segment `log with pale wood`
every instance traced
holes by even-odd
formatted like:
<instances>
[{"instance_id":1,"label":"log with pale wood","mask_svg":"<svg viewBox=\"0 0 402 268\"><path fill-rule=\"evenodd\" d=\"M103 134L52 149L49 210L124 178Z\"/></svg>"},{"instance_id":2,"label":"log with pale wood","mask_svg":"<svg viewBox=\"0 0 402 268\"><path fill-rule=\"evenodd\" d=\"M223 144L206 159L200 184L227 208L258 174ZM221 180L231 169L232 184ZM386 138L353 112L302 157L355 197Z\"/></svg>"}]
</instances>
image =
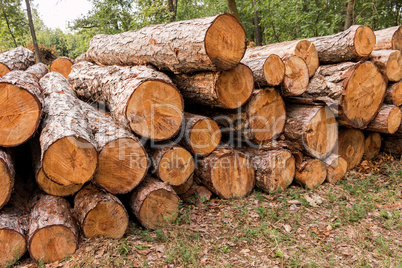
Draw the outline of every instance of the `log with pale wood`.
<instances>
[{"instance_id":1,"label":"log with pale wood","mask_svg":"<svg viewBox=\"0 0 402 268\"><path fill-rule=\"evenodd\" d=\"M246 47L246 38L244 29L234 16L227 14L220 14L216 16L157 25L151 25L138 30L112 35L97 35L92 38L86 54L87 58L96 63L106 65L128 65L151 64L165 70L182 73L188 73L209 70L213 71L220 70L229 70L235 67L243 57Z\"/></svg>"},{"instance_id":2,"label":"log with pale wood","mask_svg":"<svg viewBox=\"0 0 402 268\"><path fill-rule=\"evenodd\" d=\"M95 102L100 101L105 101L113 117L125 126L129 126L134 133L140 136L157 141L169 139L176 135L181 127L184 105L182 97L180 93L167 76L151 67L143 66L126 67L114 66L99 66L86 62L80 62L72 66L72 71L69 76L69 80L77 94L81 98Z\"/></svg>"},{"instance_id":3,"label":"log with pale wood","mask_svg":"<svg viewBox=\"0 0 402 268\"><path fill-rule=\"evenodd\" d=\"M347 162L342 156L335 154L331 154L331 155L327 157L324 161L324 162L327 166L327 174L326 181L334 184L338 182L343 179L347 171Z\"/></svg>"},{"instance_id":4,"label":"log with pale wood","mask_svg":"<svg viewBox=\"0 0 402 268\"><path fill-rule=\"evenodd\" d=\"M352 169L360 163L362 159L364 152L365 142L365 138L364 134L361 130L350 128L343 128L339 130L338 146L333 152L344 158L347 162L348 170Z\"/></svg>"},{"instance_id":5,"label":"log with pale wood","mask_svg":"<svg viewBox=\"0 0 402 268\"><path fill-rule=\"evenodd\" d=\"M29 73L34 76L35 79L39 82L40 79L48 73L48 69L46 65L40 62L31 66L27 69L26 70L27 73Z\"/></svg>"},{"instance_id":6,"label":"log with pale wood","mask_svg":"<svg viewBox=\"0 0 402 268\"><path fill-rule=\"evenodd\" d=\"M402 79L402 58L400 50L378 50L372 52L370 56L370 60L376 65L383 74L387 77L388 81L396 82Z\"/></svg>"},{"instance_id":7,"label":"log with pale wood","mask_svg":"<svg viewBox=\"0 0 402 268\"><path fill-rule=\"evenodd\" d=\"M0 148L0 209L5 206L10 199L11 196L14 188L15 175L14 164L14 160L12 156L12 152L6 149Z\"/></svg>"},{"instance_id":8,"label":"log with pale wood","mask_svg":"<svg viewBox=\"0 0 402 268\"><path fill-rule=\"evenodd\" d=\"M369 26L359 25L353 25L345 31L333 35L311 38L307 39L315 45L320 63L336 63L350 61L356 61L369 56L373 49L376 43L376 37L373 31Z\"/></svg>"},{"instance_id":9,"label":"log with pale wood","mask_svg":"<svg viewBox=\"0 0 402 268\"><path fill-rule=\"evenodd\" d=\"M384 101L384 103L388 104L392 104L398 106L402 106L402 81L398 81L400 82L392 83L388 84L388 85Z\"/></svg>"},{"instance_id":10,"label":"log with pale wood","mask_svg":"<svg viewBox=\"0 0 402 268\"><path fill-rule=\"evenodd\" d=\"M308 71L308 67L303 59L297 56L287 56L283 58L285 69L285 74L282 86L281 87L281 92L283 96L297 96L303 94L307 89L309 81Z\"/></svg>"},{"instance_id":11,"label":"log with pale wood","mask_svg":"<svg viewBox=\"0 0 402 268\"><path fill-rule=\"evenodd\" d=\"M397 131L401 124L402 115L401 111L399 107L394 105L382 104L379 111L377 115L368 125L365 129L372 132L377 132L387 134L393 134Z\"/></svg>"},{"instance_id":12,"label":"log with pale wood","mask_svg":"<svg viewBox=\"0 0 402 268\"><path fill-rule=\"evenodd\" d=\"M364 150L363 159L367 160L371 160L378 155L382 146L382 139L380 134L376 132L370 132L365 134Z\"/></svg>"},{"instance_id":13,"label":"log with pale wood","mask_svg":"<svg viewBox=\"0 0 402 268\"><path fill-rule=\"evenodd\" d=\"M18 47L2 53L0 53L0 77L4 76L5 75L9 72L15 70L26 70L27 68L35 63L35 58L34 53L30 50L24 47L19 46L21 47Z\"/></svg>"},{"instance_id":14,"label":"log with pale wood","mask_svg":"<svg viewBox=\"0 0 402 268\"><path fill-rule=\"evenodd\" d=\"M311 158L307 157L303 157L299 160L296 156L296 169L295 173L294 182L298 184L309 189L313 189L323 184L327 177L327 165L323 162L318 159Z\"/></svg>"},{"instance_id":15,"label":"log with pale wood","mask_svg":"<svg viewBox=\"0 0 402 268\"><path fill-rule=\"evenodd\" d=\"M177 186L174 186L172 185L173 190L177 193L175 194L181 195L185 193L191 188L194 183L194 174L192 174L188 180L182 184Z\"/></svg>"},{"instance_id":16,"label":"log with pale wood","mask_svg":"<svg viewBox=\"0 0 402 268\"><path fill-rule=\"evenodd\" d=\"M376 43L374 49L375 50L382 50L386 49L391 50L398 50L402 52L402 26L396 26L392 27L376 31L374 33L376 37Z\"/></svg>"},{"instance_id":17,"label":"log with pale wood","mask_svg":"<svg viewBox=\"0 0 402 268\"><path fill-rule=\"evenodd\" d=\"M73 63L74 65L74 60L68 57L62 56L63 57L59 57L50 64L50 72L57 72L61 74L66 78L68 78L69 73L70 74L72 67Z\"/></svg>"},{"instance_id":18,"label":"log with pale wood","mask_svg":"<svg viewBox=\"0 0 402 268\"><path fill-rule=\"evenodd\" d=\"M248 66L252 70L254 79L255 85L258 88L269 86L277 86L281 84L284 78L285 74L285 66L282 60L277 54L271 54L266 56L261 56L249 58L245 58L240 62Z\"/></svg>"},{"instance_id":19,"label":"log with pale wood","mask_svg":"<svg viewBox=\"0 0 402 268\"><path fill-rule=\"evenodd\" d=\"M185 100L189 103L195 103L217 107L228 109L234 109L239 107L245 103L249 99L254 88L254 81L253 74L250 68L241 63L229 71L206 72L191 74L180 74L171 76L173 81L181 92Z\"/></svg>"}]
</instances>

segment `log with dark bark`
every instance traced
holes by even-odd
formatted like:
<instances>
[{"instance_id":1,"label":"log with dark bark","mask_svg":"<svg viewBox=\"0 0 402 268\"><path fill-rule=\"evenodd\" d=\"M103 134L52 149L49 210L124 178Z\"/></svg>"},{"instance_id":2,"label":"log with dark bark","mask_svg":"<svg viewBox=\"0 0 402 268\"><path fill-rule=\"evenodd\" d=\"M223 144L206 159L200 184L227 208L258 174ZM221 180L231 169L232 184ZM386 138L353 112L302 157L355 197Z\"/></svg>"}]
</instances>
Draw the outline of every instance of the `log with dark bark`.
<instances>
[{"instance_id":1,"label":"log with dark bark","mask_svg":"<svg viewBox=\"0 0 402 268\"><path fill-rule=\"evenodd\" d=\"M177 218L179 210L179 198L172 188L172 187L154 178L148 176L134 191L130 199L130 206L133 213L144 228L155 229L165 227Z\"/></svg>"},{"instance_id":2,"label":"log with dark bark","mask_svg":"<svg viewBox=\"0 0 402 268\"><path fill-rule=\"evenodd\" d=\"M14 165L14 161L10 153L11 152L6 149L4 149L0 148L0 209L7 204L7 203L10 199L14 186L15 174Z\"/></svg>"},{"instance_id":3,"label":"log with dark bark","mask_svg":"<svg viewBox=\"0 0 402 268\"><path fill-rule=\"evenodd\" d=\"M31 210L28 230L27 235L28 250L32 259L46 263L58 261L73 254L76 250L78 246L78 239L79 231L69 203L64 198L48 195L44 195L40 197Z\"/></svg>"},{"instance_id":4,"label":"log with dark bark","mask_svg":"<svg viewBox=\"0 0 402 268\"><path fill-rule=\"evenodd\" d=\"M384 103L398 106L402 106L402 81L400 81L398 82L389 84L387 88L386 94L385 96Z\"/></svg>"},{"instance_id":5,"label":"log with dark bark","mask_svg":"<svg viewBox=\"0 0 402 268\"><path fill-rule=\"evenodd\" d=\"M29 67L26 71L28 73L29 73L34 76L35 79L39 82L39 81L42 77L48 73L48 69L46 65L40 62L38 63L33 65Z\"/></svg>"},{"instance_id":6,"label":"log with dark bark","mask_svg":"<svg viewBox=\"0 0 402 268\"><path fill-rule=\"evenodd\" d=\"M374 50L382 50L386 49L391 50L398 50L402 52L402 27L400 26L396 26L388 28L381 30L375 31L374 33L376 37L376 44L374 48Z\"/></svg>"},{"instance_id":7,"label":"log with dark bark","mask_svg":"<svg viewBox=\"0 0 402 268\"><path fill-rule=\"evenodd\" d=\"M302 161L296 161L296 169L294 181L304 187L311 189L313 189L324 183L327 176L327 165L323 162L317 159L310 158L306 157L303 157Z\"/></svg>"},{"instance_id":8,"label":"log with dark bark","mask_svg":"<svg viewBox=\"0 0 402 268\"><path fill-rule=\"evenodd\" d=\"M119 120L122 125L129 126L137 135L158 141L169 139L176 135L180 128L183 115L183 100L180 93L166 75L157 71L153 68L145 66L126 67L114 66L99 66L86 62L79 62L73 66L72 71L69 76L70 82L79 96L84 99L94 101L105 101L112 114L115 119Z\"/></svg>"},{"instance_id":9,"label":"log with dark bark","mask_svg":"<svg viewBox=\"0 0 402 268\"><path fill-rule=\"evenodd\" d=\"M392 105L382 104L380 108L379 112L375 118L371 121L365 129L369 131L382 133L389 134L393 134L397 131L401 124L402 114L400 109L398 106Z\"/></svg>"},{"instance_id":10,"label":"log with dark bark","mask_svg":"<svg viewBox=\"0 0 402 268\"><path fill-rule=\"evenodd\" d=\"M129 220L128 214L122 202L116 197L104 191L99 189L90 183L80 191L74 198L74 210L80 224L82 232L86 238L92 238L100 236L111 238L121 238L124 234L128 226Z\"/></svg>"},{"instance_id":11,"label":"log with dark bark","mask_svg":"<svg viewBox=\"0 0 402 268\"><path fill-rule=\"evenodd\" d=\"M173 190L177 193L175 194L181 195L187 192L191 187L194 183L194 174L192 174L188 180L184 183L180 185L176 186L174 186L172 185Z\"/></svg>"},{"instance_id":12,"label":"log with dark bark","mask_svg":"<svg viewBox=\"0 0 402 268\"><path fill-rule=\"evenodd\" d=\"M44 108L45 117L42 122L40 139L41 151L41 161L43 170L48 178L57 183L65 186L73 184L82 184L91 179L98 165L98 156L94 142L94 138L91 130L80 106L79 101L74 95L73 91L67 80L60 74L56 72L50 72L39 81L45 93Z\"/></svg>"},{"instance_id":13,"label":"log with dark bark","mask_svg":"<svg viewBox=\"0 0 402 268\"><path fill-rule=\"evenodd\" d=\"M197 71L208 70L214 71L219 70L229 70L235 67L240 61L244 54L246 47L245 40L246 42L245 32L240 23L232 16L228 14L221 14L211 17L203 18L158 25L151 25L136 31L132 31L113 35L97 35L93 37L86 55L91 61L105 65L128 65L151 64L165 70L182 73L189 73Z\"/></svg>"},{"instance_id":14,"label":"log with dark bark","mask_svg":"<svg viewBox=\"0 0 402 268\"><path fill-rule=\"evenodd\" d=\"M40 86L33 76L23 71L12 71L0 78L0 146L7 147L11 147L19 145L28 140L34 133L37 129L41 118L42 113L43 99Z\"/></svg>"},{"instance_id":15,"label":"log with dark bark","mask_svg":"<svg viewBox=\"0 0 402 268\"><path fill-rule=\"evenodd\" d=\"M246 155L236 150L219 148L217 149L208 156L200 160L196 169L195 174L206 187L220 197L225 199L246 197L252 190L255 184L255 174L250 162Z\"/></svg>"},{"instance_id":16,"label":"log with dark bark","mask_svg":"<svg viewBox=\"0 0 402 268\"><path fill-rule=\"evenodd\" d=\"M370 56L370 60L375 63L381 72L387 77L388 81L395 82L399 81L402 77L402 58L400 50L378 50L372 52Z\"/></svg>"},{"instance_id":17,"label":"log with dark bark","mask_svg":"<svg viewBox=\"0 0 402 268\"><path fill-rule=\"evenodd\" d=\"M342 32L328 36L309 38L308 40L315 45L318 55L320 63L336 63L348 61L355 61L370 55L376 43L376 37L373 31L369 26L355 25Z\"/></svg>"},{"instance_id":18,"label":"log with dark bark","mask_svg":"<svg viewBox=\"0 0 402 268\"><path fill-rule=\"evenodd\" d=\"M367 160L371 160L372 159L378 155L380 151L382 143L382 139L380 134L375 132L370 132L365 135L364 151L363 158L363 159Z\"/></svg>"},{"instance_id":19,"label":"log with dark bark","mask_svg":"<svg viewBox=\"0 0 402 268\"><path fill-rule=\"evenodd\" d=\"M277 86L281 84L284 78L285 72L285 66L282 60L277 54L271 54L266 56L261 56L249 58L244 58L241 62L246 65L252 70L256 87L260 88L268 86Z\"/></svg>"},{"instance_id":20,"label":"log with dark bark","mask_svg":"<svg viewBox=\"0 0 402 268\"><path fill-rule=\"evenodd\" d=\"M394 154L395 155L399 157L401 157L402 153L402 124L397 131L392 135L383 135L382 146L382 150L388 153Z\"/></svg>"},{"instance_id":21,"label":"log with dark bark","mask_svg":"<svg viewBox=\"0 0 402 268\"><path fill-rule=\"evenodd\" d=\"M50 72L57 72L61 74L66 78L68 78L69 73L70 74L72 67L73 63L74 65L74 60L68 57L66 57L62 56L64 57L59 57L50 64Z\"/></svg>"},{"instance_id":22,"label":"log with dark bark","mask_svg":"<svg viewBox=\"0 0 402 268\"><path fill-rule=\"evenodd\" d=\"M385 79L375 65L371 62L357 63L350 62L340 63L341 64L320 66L315 75L311 80L308 88L306 92L300 96L289 98L289 101L308 104L326 104L338 116L341 123L358 128L364 128L376 115L384 98L387 84Z\"/></svg>"},{"instance_id":23,"label":"log with dark bark","mask_svg":"<svg viewBox=\"0 0 402 268\"><path fill-rule=\"evenodd\" d=\"M181 92L185 100L189 102L229 109L234 109L239 107L245 103L249 98L254 88L254 83L253 74L249 67L243 64L240 64L228 71L207 72L192 74L184 74L174 75L171 77Z\"/></svg>"},{"instance_id":24,"label":"log with dark bark","mask_svg":"<svg viewBox=\"0 0 402 268\"><path fill-rule=\"evenodd\" d=\"M348 170L352 169L361 162L364 153L365 139L363 132L361 130L349 128L344 128L339 130L338 146L334 152L338 154L346 160L348 165Z\"/></svg>"},{"instance_id":25,"label":"log with dark bark","mask_svg":"<svg viewBox=\"0 0 402 268\"><path fill-rule=\"evenodd\" d=\"M334 184L338 182L342 179L343 179L347 171L347 161L341 156L336 154L332 154L324 160L324 162L327 166L327 174L326 181Z\"/></svg>"},{"instance_id":26,"label":"log with dark bark","mask_svg":"<svg viewBox=\"0 0 402 268\"><path fill-rule=\"evenodd\" d=\"M18 47L11 50L1 53L0 54L0 77L4 76L5 75L9 72L13 70L25 70L31 65L35 64L35 57L34 53L30 50L26 48L22 47Z\"/></svg>"}]
</instances>

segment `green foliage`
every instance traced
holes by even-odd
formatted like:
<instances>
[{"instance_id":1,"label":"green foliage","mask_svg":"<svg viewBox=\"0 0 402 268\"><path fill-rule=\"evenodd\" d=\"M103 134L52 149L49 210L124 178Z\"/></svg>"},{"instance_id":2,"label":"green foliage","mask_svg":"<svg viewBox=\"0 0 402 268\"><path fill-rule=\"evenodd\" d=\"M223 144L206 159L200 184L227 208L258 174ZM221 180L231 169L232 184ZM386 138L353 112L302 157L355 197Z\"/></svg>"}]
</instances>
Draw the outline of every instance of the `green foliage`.
<instances>
[{"instance_id":1,"label":"green foliage","mask_svg":"<svg viewBox=\"0 0 402 268\"><path fill-rule=\"evenodd\" d=\"M0 0L0 51L1 51L15 47L13 36L18 46L26 44L26 38L29 37L29 28L26 14L23 10L21 4L22 0Z\"/></svg>"}]
</instances>

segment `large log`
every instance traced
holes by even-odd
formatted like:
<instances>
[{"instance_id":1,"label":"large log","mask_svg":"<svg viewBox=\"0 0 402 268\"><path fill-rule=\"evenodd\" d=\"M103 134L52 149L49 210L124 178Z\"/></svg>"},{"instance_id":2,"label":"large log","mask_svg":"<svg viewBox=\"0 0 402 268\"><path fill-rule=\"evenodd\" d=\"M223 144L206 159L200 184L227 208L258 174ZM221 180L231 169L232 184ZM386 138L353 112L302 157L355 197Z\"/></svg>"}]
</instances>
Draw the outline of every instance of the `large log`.
<instances>
[{"instance_id":1,"label":"large log","mask_svg":"<svg viewBox=\"0 0 402 268\"><path fill-rule=\"evenodd\" d=\"M34 76L35 79L39 82L39 81L42 77L48 73L48 69L46 65L40 62L31 66L27 69L26 70L27 73L29 73Z\"/></svg>"},{"instance_id":2,"label":"large log","mask_svg":"<svg viewBox=\"0 0 402 268\"><path fill-rule=\"evenodd\" d=\"M302 161L296 161L296 170L295 174L294 181L304 187L309 189L313 189L317 187L323 183L327 177L327 165L323 162L317 159L309 158L305 158L303 157Z\"/></svg>"},{"instance_id":3,"label":"large log","mask_svg":"<svg viewBox=\"0 0 402 268\"><path fill-rule=\"evenodd\" d=\"M50 72L57 72L61 74L66 78L68 78L69 73L70 74L72 67L73 63L74 65L74 60L68 57L66 57L62 56L64 57L59 57L50 64Z\"/></svg>"},{"instance_id":4,"label":"large log","mask_svg":"<svg viewBox=\"0 0 402 268\"><path fill-rule=\"evenodd\" d=\"M246 65L252 70L253 74L254 80L256 87L260 88L268 86L277 86L281 84L284 78L285 72L285 66L282 60L277 54L271 54L266 56L261 56L249 58L243 58L242 63Z\"/></svg>"},{"instance_id":5,"label":"large log","mask_svg":"<svg viewBox=\"0 0 402 268\"><path fill-rule=\"evenodd\" d=\"M165 227L177 218L179 210L179 198L172 188L168 185L152 177L147 177L134 191L130 198L130 206L133 213L137 219L145 228L154 229Z\"/></svg>"},{"instance_id":6,"label":"large log","mask_svg":"<svg viewBox=\"0 0 402 268\"><path fill-rule=\"evenodd\" d=\"M347 162L344 158L339 155L333 154L332 154L324 160L324 162L327 166L327 174L326 181L334 184L338 182L342 179L343 179L347 171Z\"/></svg>"},{"instance_id":7,"label":"large log","mask_svg":"<svg viewBox=\"0 0 402 268\"><path fill-rule=\"evenodd\" d=\"M245 32L243 28L236 18L228 14L220 14L215 16L205 18L174 22L169 24L151 25L136 31L132 31L113 35L97 35L92 38L86 57L90 59L94 62L106 65L128 65L151 64L165 70L169 70L173 72L186 73L205 70L229 70L235 67L239 63L243 56L246 48L245 41L246 41Z\"/></svg>"},{"instance_id":8,"label":"large log","mask_svg":"<svg viewBox=\"0 0 402 268\"><path fill-rule=\"evenodd\" d=\"M78 239L79 231L69 203L64 198L47 195L43 195L38 200L33 207L31 211L27 235L28 250L32 259L46 263L58 261L68 256L71 256L76 250L78 246Z\"/></svg>"},{"instance_id":9,"label":"large log","mask_svg":"<svg viewBox=\"0 0 402 268\"><path fill-rule=\"evenodd\" d=\"M374 50L382 50L386 49L391 50L398 50L402 52L402 27L400 26L396 26L388 28L381 30L375 31L374 33L376 37L376 44L374 48Z\"/></svg>"},{"instance_id":10,"label":"large log","mask_svg":"<svg viewBox=\"0 0 402 268\"><path fill-rule=\"evenodd\" d=\"M12 192L13 192L15 176L14 163L9 151L5 149L0 149L0 209L7 204L7 203L10 199Z\"/></svg>"},{"instance_id":11,"label":"large log","mask_svg":"<svg viewBox=\"0 0 402 268\"><path fill-rule=\"evenodd\" d=\"M368 26L356 25L352 25L351 27L344 31L333 35L311 38L307 39L315 45L318 55L320 63L336 63L348 61L355 61L370 55L376 43L376 37L372 29Z\"/></svg>"},{"instance_id":12,"label":"large log","mask_svg":"<svg viewBox=\"0 0 402 268\"><path fill-rule=\"evenodd\" d=\"M41 161L43 170L47 177L56 183L64 185L78 184L82 184L91 179L98 165L98 156L94 142L94 138L91 130L80 106L79 101L74 95L73 91L67 80L60 74L56 72L51 72L44 76L39 82L44 90L45 98L44 112L45 116L42 122L40 139L41 151Z\"/></svg>"},{"instance_id":13,"label":"large log","mask_svg":"<svg viewBox=\"0 0 402 268\"><path fill-rule=\"evenodd\" d=\"M300 96L289 98L289 101L308 104L326 104L338 116L341 123L358 128L364 128L376 115L384 98L386 89L386 81L376 66L371 62L358 63L348 62L332 65L320 66L313 78L310 81L309 86L306 92Z\"/></svg>"},{"instance_id":14,"label":"large log","mask_svg":"<svg viewBox=\"0 0 402 268\"><path fill-rule=\"evenodd\" d=\"M389 134L394 134L398 129L401 124L402 114L400 109L398 106L392 105L382 104L379 111L377 115L368 125L365 129L369 131L382 133Z\"/></svg>"},{"instance_id":15,"label":"large log","mask_svg":"<svg viewBox=\"0 0 402 268\"><path fill-rule=\"evenodd\" d=\"M384 101L384 103L388 104L392 104L398 106L402 106L402 81L400 81L396 83L392 83L388 85Z\"/></svg>"},{"instance_id":16,"label":"large log","mask_svg":"<svg viewBox=\"0 0 402 268\"><path fill-rule=\"evenodd\" d=\"M363 159L370 160L372 159L379 154L381 148L382 143L382 139L380 134L375 132L370 132L365 135L364 150Z\"/></svg>"},{"instance_id":17,"label":"large log","mask_svg":"<svg viewBox=\"0 0 402 268\"><path fill-rule=\"evenodd\" d=\"M364 153L365 139L363 132L357 129L348 128L344 128L339 130L338 146L335 152L345 159L348 164L348 170L352 169L361 162Z\"/></svg>"},{"instance_id":18,"label":"large log","mask_svg":"<svg viewBox=\"0 0 402 268\"><path fill-rule=\"evenodd\" d=\"M375 63L381 72L387 77L388 81L395 82L399 81L402 77L402 58L400 50L378 50L372 52L370 56L370 60Z\"/></svg>"},{"instance_id":19,"label":"large log","mask_svg":"<svg viewBox=\"0 0 402 268\"><path fill-rule=\"evenodd\" d=\"M80 62L72 66L72 71L69 76L70 82L79 96L84 99L94 101L105 101L114 118L120 121L123 126L129 125L133 132L140 136L158 141L171 138L177 134L180 128L183 115L183 100L179 92L168 77L164 74L157 71L153 68L145 66L126 67L114 66L99 66L86 62Z\"/></svg>"},{"instance_id":20,"label":"large log","mask_svg":"<svg viewBox=\"0 0 402 268\"><path fill-rule=\"evenodd\" d=\"M11 50L4 52L0 54L0 77L4 76L5 75L9 72L13 70L26 70L29 66L34 64L35 62L35 58L34 53L30 50L26 48L22 47L18 47Z\"/></svg>"},{"instance_id":21,"label":"large log","mask_svg":"<svg viewBox=\"0 0 402 268\"><path fill-rule=\"evenodd\" d=\"M228 109L234 109L239 107L245 103L249 98L254 88L254 83L253 74L250 68L243 64L240 64L228 71L207 72L192 74L185 74L173 75L172 79L182 93L184 99L190 102L195 103Z\"/></svg>"},{"instance_id":22,"label":"large log","mask_svg":"<svg viewBox=\"0 0 402 268\"><path fill-rule=\"evenodd\" d=\"M34 133L37 129L41 118L42 113L43 99L40 86L33 76L23 71L12 71L0 78L0 146L7 147L11 147L19 145L28 140Z\"/></svg>"}]
</instances>

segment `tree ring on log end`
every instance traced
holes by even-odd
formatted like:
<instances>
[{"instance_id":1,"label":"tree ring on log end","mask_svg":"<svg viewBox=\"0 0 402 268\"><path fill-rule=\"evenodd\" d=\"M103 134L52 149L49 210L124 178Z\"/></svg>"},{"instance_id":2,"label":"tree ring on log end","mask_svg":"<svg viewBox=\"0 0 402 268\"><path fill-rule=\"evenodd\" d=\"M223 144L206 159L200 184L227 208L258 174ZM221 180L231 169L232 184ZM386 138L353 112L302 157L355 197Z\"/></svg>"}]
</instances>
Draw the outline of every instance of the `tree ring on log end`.
<instances>
[{"instance_id":1,"label":"tree ring on log end","mask_svg":"<svg viewBox=\"0 0 402 268\"><path fill-rule=\"evenodd\" d=\"M263 67L264 77L269 85L275 86L280 84L283 80L285 73L285 66L282 60L279 56L275 54L270 54L267 58L264 63Z\"/></svg>"},{"instance_id":2,"label":"tree ring on log end","mask_svg":"<svg viewBox=\"0 0 402 268\"><path fill-rule=\"evenodd\" d=\"M38 172L36 178L37 183L40 189L41 189L48 194L56 196L62 196L60 197L68 196L72 195L77 192L82 188L83 184L73 184L66 186L54 182L47 177L41 168Z\"/></svg>"},{"instance_id":3,"label":"tree ring on log end","mask_svg":"<svg viewBox=\"0 0 402 268\"><path fill-rule=\"evenodd\" d=\"M331 183L336 183L340 181L345 175L347 171L347 161L342 157L338 157L331 162L328 168L327 172L328 172L327 176L327 180Z\"/></svg>"},{"instance_id":4,"label":"tree ring on log end","mask_svg":"<svg viewBox=\"0 0 402 268\"><path fill-rule=\"evenodd\" d=\"M300 95L306 91L309 81L309 73L307 65L303 59L297 56L289 56L284 60L285 70L285 75L283 83L287 91L283 95L290 96L296 96Z\"/></svg>"},{"instance_id":5,"label":"tree ring on log end","mask_svg":"<svg viewBox=\"0 0 402 268\"><path fill-rule=\"evenodd\" d=\"M390 81L397 82L401 79L402 71L402 59L401 52L397 50L392 52L389 57L388 60L386 67L387 76L389 80Z\"/></svg>"},{"instance_id":6,"label":"tree ring on log end","mask_svg":"<svg viewBox=\"0 0 402 268\"><path fill-rule=\"evenodd\" d=\"M192 151L199 156L206 156L210 154L219 145L221 138L221 133L220 129L218 125L214 120L207 118L200 120L196 123L194 125L189 136L189 140L188 142L190 146Z\"/></svg>"},{"instance_id":7,"label":"tree ring on log end","mask_svg":"<svg viewBox=\"0 0 402 268\"><path fill-rule=\"evenodd\" d=\"M373 132L366 137L364 147L364 155L365 159L371 160L373 158L380 152L382 141L381 136L379 133Z\"/></svg>"},{"instance_id":8,"label":"tree ring on log end","mask_svg":"<svg viewBox=\"0 0 402 268\"><path fill-rule=\"evenodd\" d=\"M360 163L364 153L365 139L363 132L357 129L342 129L339 134L338 145L339 155L343 157L347 161L349 170L353 168Z\"/></svg>"},{"instance_id":9,"label":"tree ring on log end","mask_svg":"<svg viewBox=\"0 0 402 268\"><path fill-rule=\"evenodd\" d=\"M54 60L50 66L50 72L57 72L61 74L66 78L68 79L68 76L71 72L72 67L73 63L68 59L64 58L56 58L58 59Z\"/></svg>"},{"instance_id":10,"label":"tree ring on log end","mask_svg":"<svg viewBox=\"0 0 402 268\"><path fill-rule=\"evenodd\" d=\"M18 260L25 254L26 250L26 242L25 237L18 232L10 229L1 229L0 232L0 267L8 267L13 264Z\"/></svg>"},{"instance_id":11,"label":"tree ring on log end","mask_svg":"<svg viewBox=\"0 0 402 268\"><path fill-rule=\"evenodd\" d=\"M322 184L325 180L327 176L327 168L325 163L317 159L313 159L309 161L308 162L301 171L297 169L295 176L295 180L302 184L304 186L310 189L313 189Z\"/></svg>"},{"instance_id":12,"label":"tree ring on log end","mask_svg":"<svg viewBox=\"0 0 402 268\"><path fill-rule=\"evenodd\" d=\"M390 134L394 134L399 128L401 124L402 116L400 108L395 106L390 112L388 118L388 131Z\"/></svg>"},{"instance_id":13,"label":"tree ring on log end","mask_svg":"<svg viewBox=\"0 0 402 268\"><path fill-rule=\"evenodd\" d=\"M402 27L399 27L397 31L396 30L392 37L392 49L394 50L398 50L402 52Z\"/></svg>"},{"instance_id":14,"label":"tree ring on log end","mask_svg":"<svg viewBox=\"0 0 402 268\"><path fill-rule=\"evenodd\" d=\"M195 166L194 159L190 153L186 150L178 146L171 147L171 149L164 153L158 165L157 175L161 180L170 185L177 186L182 184L186 182L194 171Z\"/></svg>"},{"instance_id":15,"label":"tree ring on log end","mask_svg":"<svg viewBox=\"0 0 402 268\"><path fill-rule=\"evenodd\" d=\"M376 43L376 39L375 35L373 31L370 27L366 26L360 26L356 31L355 37L354 40L354 45L356 52L359 56L364 57L369 56L370 54L373 50Z\"/></svg>"},{"instance_id":16,"label":"tree ring on log end","mask_svg":"<svg viewBox=\"0 0 402 268\"><path fill-rule=\"evenodd\" d=\"M7 66L2 63L0 63L0 77L4 76L5 75L9 72L11 71Z\"/></svg>"},{"instance_id":17,"label":"tree ring on log end","mask_svg":"<svg viewBox=\"0 0 402 268\"><path fill-rule=\"evenodd\" d=\"M294 51L296 56L298 56L304 60L308 67L309 77L312 77L315 73L319 66L319 59L315 44L307 40L302 40L298 42L297 43L297 44Z\"/></svg>"}]
</instances>

